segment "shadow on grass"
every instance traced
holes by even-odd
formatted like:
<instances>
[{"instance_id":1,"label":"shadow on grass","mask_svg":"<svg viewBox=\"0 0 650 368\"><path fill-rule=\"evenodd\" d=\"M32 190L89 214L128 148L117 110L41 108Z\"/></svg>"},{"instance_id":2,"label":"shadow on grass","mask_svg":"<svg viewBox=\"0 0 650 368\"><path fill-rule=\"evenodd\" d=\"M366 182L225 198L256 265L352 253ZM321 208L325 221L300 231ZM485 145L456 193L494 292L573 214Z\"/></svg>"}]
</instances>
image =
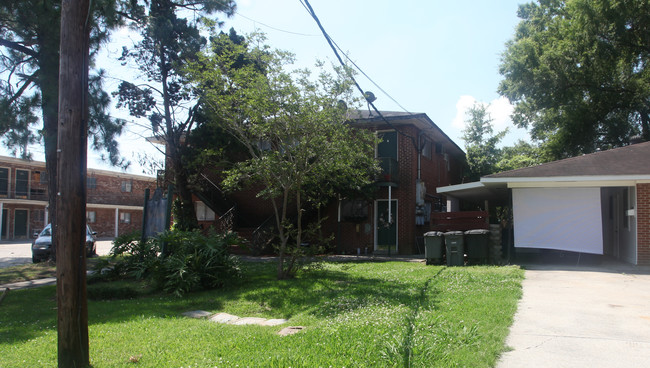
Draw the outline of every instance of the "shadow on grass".
<instances>
[{"instance_id":1,"label":"shadow on grass","mask_svg":"<svg viewBox=\"0 0 650 368\"><path fill-rule=\"evenodd\" d=\"M257 280L255 289L240 290L237 296L250 302L266 306L278 314L278 318L284 318L288 319L299 314L307 314L320 318L333 318L342 313L347 313L371 304L389 306L405 306L413 308L419 303L418 298L421 286L409 281L355 275L345 272L346 267L369 262L347 262L341 266L343 270L320 270L312 271L300 278L289 280L261 279ZM420 285L425 280L419 280Z\"/></svg>"},{"instance_id":2,"label":"shadow on grass","mask_svg":"<svg viewBox=\"0 0 650 368\"><path fill-rule=\"evenodd\" d=\"M239 301L244 301L248 312L269 318L290 318L297 315L310 315L321 319L332 318L365 306L369 303L380 304L388 307L405 306L417 312L422 302L422 288L427 278L435 277L433 273L422 275L421 279L402 280L398 277L368 277L373 274L367 271L355 274L345 271L358 263L347 263L335 269L323 269L313 270L291 280L275 280L275 264L244 264L245 278L241 283L220 289L192 293L180 298L167 294L154 294L130 299L88 300L89 324L121 323L136 319L179 318L182 312L198 309L229 312L223 308ZM30 290L12 291L0 307L0 345L26 341L42 335L45 330L56 330L56 290L54 285Z\"/></svg>"}]
</instances>

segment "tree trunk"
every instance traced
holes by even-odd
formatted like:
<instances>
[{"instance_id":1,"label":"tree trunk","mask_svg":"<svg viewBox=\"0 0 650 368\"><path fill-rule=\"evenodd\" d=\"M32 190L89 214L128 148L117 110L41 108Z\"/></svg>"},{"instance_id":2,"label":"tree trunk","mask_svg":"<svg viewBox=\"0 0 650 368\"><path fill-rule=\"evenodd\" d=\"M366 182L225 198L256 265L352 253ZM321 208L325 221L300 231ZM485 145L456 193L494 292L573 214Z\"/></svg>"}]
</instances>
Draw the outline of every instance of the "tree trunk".
<instances>
[{"instance_id":1,"label":"tree trunk","mask_svg":"<svg viewBox=\"0 0 650 368\"><path fill-rule=\"evenodd\" d=\"M286 211L288 200L288 189L285 189L283 195L283 204L281 209L278 209L274 198L272 201L276 219L276 223L278 228L278 232L280 239L280 244L278 257L277 274L278 279L286 279L286 273L284 269L284 262L286 254L286 248L288 239L285 233L283 225L286 218Z\"/></svg>"},{"instance_id":2,"label":"tree trunk","mask_svg":"<svg viewBox=\"0 0 650 368\"><path fill-rule=\"evenodd\" d=\"M642 138L646 141L650 141L650 115L647 110L642 110L640 116L641 114Z\"/></svg>"},{"instance_id":3,"label":"tree trunk","mask_svg":"<svg viewBox=\"0 0 650 368\"><path fill-rule=\"evenodd\" d=\"M179 205L175 214L178 227L182 230L187 231L199 228L198 227L198 223L193 203L191 191L188 186L188 179L187 174L182 165L180 157L171 159L174 164L172 169L174 173L176 191L178 195L178 201Z\"/></svg>"},{"instance_id":4,"label":"tree trunk","mask_svg":"<svg viewBox=\"0 0 650 368\"><path fill-rule=\"evenodd\" d=\"M60 65L58 139L58 183L56 194L58 199L56 217L65 221L58 221L56 232L56 243L58 247L57 266L58 363L58 367L89 367L88 316L86 294L86 258L85 245L86 231L85 226L87 134L88 59L89 27L88 23L89 0L63 0L61 10Z\"/></svg>"}]
</instances>

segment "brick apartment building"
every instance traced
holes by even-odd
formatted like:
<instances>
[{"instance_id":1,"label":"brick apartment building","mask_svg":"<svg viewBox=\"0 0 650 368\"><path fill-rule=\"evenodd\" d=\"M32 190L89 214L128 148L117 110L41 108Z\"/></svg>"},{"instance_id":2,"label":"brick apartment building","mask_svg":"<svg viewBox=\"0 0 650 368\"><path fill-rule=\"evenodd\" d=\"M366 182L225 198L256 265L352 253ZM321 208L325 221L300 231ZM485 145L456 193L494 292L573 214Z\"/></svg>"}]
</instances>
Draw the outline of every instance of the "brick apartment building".
<instances>
[{"instance_id":1,"label":"brick apartment building","mask_svg":"<svg viewBox=\"0 0 650 368\"><path fill-rule=\"evenodd\" d=\"M339 252L352 253L367 253L416 254L423 253L423 234L430 230L432 212L445 212L446 198L436 193L436 187L461 183L466 158L464 153L425 113L382 112L383 118L365 111L357 111L351 117L355 128L374 131L382 140L376 148L376 156L382 168L382 173L376 183L377 189L374 200L366 201L350 199L330 204L327 211L328 220L324 225L325 231L336 236L336 247Z\"/></svg>"},{"instance_id":2,"label":"brick apartment building","mask_svg":"<svg viewBox=\"0 0 650 368\"><path fill-rule=\"evenodd\" d=\"M423 252L422 242L424 233L431 228L431 213L445 211L446 197L436 194L436 187L461 183L466 154L452 140L423 113L382 112L386 120L363 111L352 111L350 117L351 125L356 128L369 130L376 133L382 140L376 148L376 157L380 162L383 172L377 180L373 199L333 201L322 213L328 218L323 225L322 234L326 237L334 235L335 239L332 245L338 252L355 253L359 250L363 253L415 254ZM196 202L197 214L204 213L198 209L211 207L212 223L218 224L219 220L236 209L232 228L241 235L254 240L256 234L274 226L271 202L255 197L256 190L247 190L229 194L225 197L221 194L210 196L211 187L213 194L218 192L218 173L216 173L201 195L201 201Z\"/></svg>"},{"instance_id":3,"label":"brick apartment building","mask_svg":"<svg viewBox=\"0 0 650 368\"><path fill-rule=\"evenodd\" d=\"M2 216L0 223L1 230L0 240L28 239L49 223L50 213L48 213L47 178L44 162L30 161L10 157L0 156L0 208ZM97 232L97 237L113 237L141 229L145 188L155 189L156 179L151 177L94 169L87 169L87 208L86 215L88 224Z\"/></svg>"}]
</instances>

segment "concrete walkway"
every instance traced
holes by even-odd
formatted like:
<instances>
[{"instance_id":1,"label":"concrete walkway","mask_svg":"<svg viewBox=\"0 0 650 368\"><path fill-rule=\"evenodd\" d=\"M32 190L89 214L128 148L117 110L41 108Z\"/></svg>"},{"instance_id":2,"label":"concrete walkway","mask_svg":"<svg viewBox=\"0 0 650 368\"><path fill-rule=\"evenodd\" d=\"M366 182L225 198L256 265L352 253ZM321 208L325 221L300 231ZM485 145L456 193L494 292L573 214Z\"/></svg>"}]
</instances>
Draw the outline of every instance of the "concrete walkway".
<instances>
[{"instance_id":1,"label":"concrete walkway","mask_svg":"<svg viewBox=\"0 0 650 368\"><path fill-rule=\"evenodd\" d=\"M591 267L569 266L527 266L523 288L523 295L506 343L513 350L504 354L498 364L498 368L525 367L588 367L592 368L607 367L650 367L650 268L631 267L614 263Z\"/></svg>"}]
</instances>

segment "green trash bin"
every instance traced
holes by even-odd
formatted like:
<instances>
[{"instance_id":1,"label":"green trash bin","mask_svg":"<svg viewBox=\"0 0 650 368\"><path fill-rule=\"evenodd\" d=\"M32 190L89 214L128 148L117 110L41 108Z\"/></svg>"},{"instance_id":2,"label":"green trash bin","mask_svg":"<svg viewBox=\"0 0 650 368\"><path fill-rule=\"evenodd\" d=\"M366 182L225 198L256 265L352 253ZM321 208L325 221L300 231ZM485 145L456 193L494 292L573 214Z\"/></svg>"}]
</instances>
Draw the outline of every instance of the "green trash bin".
<instances>
[{"instance_id":1,"label":"green trash bin","mask_svg":"<svg viewBox=\"0 0 650 368\"><path fill-rule=\"evenodd\" d=\"M424 234L425 250L425 257L427 265L438 265L442 263L443 253L443 233L436 231L432 231Z\"/></svg>"},{"instance_id":2,"label":"green trash bin","mask_svg":"<svg viewBox=\"0 0 650 368\"><path fill-rule=\"evenodd\" d=\"M451 231L443 233L446 251L447 263L448 266L464 266L464 235L462 231Z\"/></svg>"},{"instance_id":3,"label":"green trash bin","mask_svg":"<svg viewBox=\"0 0 650 368\"><path fill-rule=\"evenodd\" d=\"M484 264L488 262L489 252L489 230L481 229L477 229L473 230L465 231L465 251L467 255L468 264Z\"/></svg>"}]
</instances>

